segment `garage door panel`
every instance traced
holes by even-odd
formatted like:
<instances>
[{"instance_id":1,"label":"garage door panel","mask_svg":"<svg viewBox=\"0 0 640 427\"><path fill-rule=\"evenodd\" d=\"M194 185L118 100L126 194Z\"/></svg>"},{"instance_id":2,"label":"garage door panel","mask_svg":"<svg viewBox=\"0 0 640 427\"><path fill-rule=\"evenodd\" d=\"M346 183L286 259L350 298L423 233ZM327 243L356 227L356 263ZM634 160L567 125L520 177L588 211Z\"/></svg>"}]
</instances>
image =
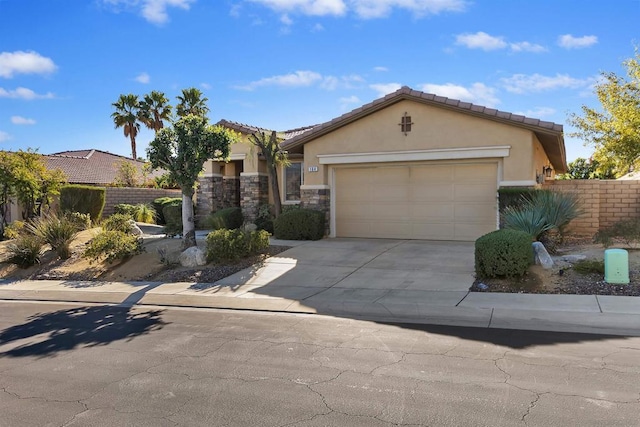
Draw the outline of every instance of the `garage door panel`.
<instances>
[{"instance_id":1,"label":"garage door panel","mask_svg":"<svg viewBox=\"0 0 640 427\"><path fill-rule=\"evenodd\" d=\"M372 189L371 193L372 201L376 202L395 201L399 202L408 200L410 191L410 189L407 184L401 185L381 184Z\"/></svg>"},{"instance_id":2,"label":"garage door panel","mask_svg":"<svg viewBox=\"0 0 640 427\"><path fill-rule=\"evenodd\" d=\"M451 182L454 177L454 171L450 165L433 165L426 167L423 165L418 165L414 166L409 166L412 181L421 183L428 182L434 183L441 182Z\"/></svg>"},{"instance_id":3,"label":"garage door panel","mask_svg":"<svg viewBox=\"0 0 640 427\"><path fill-rule=\"evenodd\" d=\"M336 235L340 237L368 237L455 240L471 241L496 228L497 204L496 192L497 186L497 163L458 164L419 164L375 165L359 167L338 167L335 171L335 207Z\"/></svg>"},{"instance_id":4,"label":"garage door panel","mask_svg":"<svg viewBox=\"0 0 640 427\"><path fill-rule=\"evenodd\" d=\"M484 219L495 214L495 208L492 204L462 203L457 203L454 210L453 217L455 221L463 221L469 223L479 223L486 222Z\"/></svg>"},{"instance_id":5,"label":"garage door panel","mask_svg":"<svg viewBox=\"0 0 640 427\"><path fill-rule=\"evenodd\" d=\"M478 201L480 202L490 200L496 200L495 183L493 187L481 183L477 184L456 184L452 196L455 200L474 201Z\"/></svg>"},{"instance_id":6,"label":"garage door panel","mask_svg":"<svg viewBox=\"0 0 640 427\"><path fill-rule=\"evenodd\" d=\"M455 186L451 183L421 183L419 184L413 184L411 188L411 199L417 201L435 202L448 201L454 201Z\"/></svg>"},{"instance_id":7,"label":"garage door panel","mask_svg":"<svg viewBox=\"0 0 640 427\"><path fill-rule=\"evenodd\" d=\"M411 217L414 221L418 222L427 218L451 219L454 214L454 206L451 202L447 204L443 203L419 203L413 204L413 206Z\"/></svg>"}]
</instances>

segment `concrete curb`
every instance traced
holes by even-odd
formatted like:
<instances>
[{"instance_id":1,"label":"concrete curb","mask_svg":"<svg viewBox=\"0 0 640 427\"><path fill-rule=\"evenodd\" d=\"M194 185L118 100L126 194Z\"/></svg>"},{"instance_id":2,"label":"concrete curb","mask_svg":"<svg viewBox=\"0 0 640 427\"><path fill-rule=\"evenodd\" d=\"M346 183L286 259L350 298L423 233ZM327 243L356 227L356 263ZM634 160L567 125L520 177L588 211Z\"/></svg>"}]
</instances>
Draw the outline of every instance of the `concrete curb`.
<instances>
[{"instance_id":1,"label":"concrete curb","mask_svg":"<svg viewBox=\"0 0 640 427\"><path fill-rule=\"evenodd\" d=\"M391 290L383 297L371 300L361 299L362 294L354 293L354 298L338 299L305 297L310 291L304 287L290 287L281 293L295 296L290 298L254 293L260 287L235 291L221 290L201 284L194 288L194 283L55 281L12 281L0 280L0 301L36 301L111 304L129 306L152 306L227 309L294 313L318 314L382 322L443 325L488 328L515 329L640 336L640 297L479 293L461 293L437 291L414 291L409 293Z\"/></svg>"}]
</instances>

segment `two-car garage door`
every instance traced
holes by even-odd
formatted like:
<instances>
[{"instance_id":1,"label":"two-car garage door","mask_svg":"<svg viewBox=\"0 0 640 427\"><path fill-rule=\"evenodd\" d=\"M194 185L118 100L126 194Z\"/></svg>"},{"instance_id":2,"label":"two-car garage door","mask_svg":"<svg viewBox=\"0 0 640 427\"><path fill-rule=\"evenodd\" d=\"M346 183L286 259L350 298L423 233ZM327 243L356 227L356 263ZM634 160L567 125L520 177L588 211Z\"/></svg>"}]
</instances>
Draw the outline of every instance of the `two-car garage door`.
<instances>
[{"instance_id":1,"label":"two-car garage door","mask_svg":"<svg viewBox=\"0 0 640 427\"><path fill-rule=\"evenodd\" d=\"M433 163L429 164L394 164L339 167L334 168L335 215L336 237L364 237L471 241L486 233L496 229L497 213L497 163Z\"/></svg>"}]
</instances>

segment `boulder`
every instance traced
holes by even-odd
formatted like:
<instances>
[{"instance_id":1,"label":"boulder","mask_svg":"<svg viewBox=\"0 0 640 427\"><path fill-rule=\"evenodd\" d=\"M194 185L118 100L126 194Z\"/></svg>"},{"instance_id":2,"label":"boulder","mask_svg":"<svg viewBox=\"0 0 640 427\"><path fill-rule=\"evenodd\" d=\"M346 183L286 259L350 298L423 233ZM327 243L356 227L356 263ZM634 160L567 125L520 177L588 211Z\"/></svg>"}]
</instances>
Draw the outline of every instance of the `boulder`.
<instances>
[{"instance_id":1,"label":"boulder","mask_svg":"<svg viewBox=\"0 0 640 427\"><path fill-rule=\"evenodd\" d=\"M544 246L541 242L532 242L535 258L536 264L542 265L543 269L548 269L552 268L554 264L553 260Z\"/></svg>"},{"instance_id":2,"label":"boulder","mask_svg":"<svg viewBox=\"0 0 640 427\"><path fill-rule=\"evenodd\" d=\"M185 250L180 254L179 259L180 264L184 267L191 267L202 266L207 264L206 256L204 252L199 247L193 246Z\"/></svg>"},{"instance_id":3,"label":"boulder","mask_svg":"<svg viewBox=\"0 0 640 427\"><path fill-rule=\"evenodd\" d=\"M137 236L142 236L143 234L143 232L138 225L134 222L131 225L131 233Z\"/></svg>"}]
</instances>

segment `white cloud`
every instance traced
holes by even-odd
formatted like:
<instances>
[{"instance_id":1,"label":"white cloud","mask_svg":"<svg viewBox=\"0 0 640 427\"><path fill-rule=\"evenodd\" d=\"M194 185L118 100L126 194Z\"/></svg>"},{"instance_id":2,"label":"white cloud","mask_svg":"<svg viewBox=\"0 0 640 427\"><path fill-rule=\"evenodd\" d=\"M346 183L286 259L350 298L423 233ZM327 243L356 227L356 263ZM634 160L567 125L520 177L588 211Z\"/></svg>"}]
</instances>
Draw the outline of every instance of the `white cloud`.
<instances>
[{"instance_id":1,"label":"white cloud","mask_svg":"<svg viewBox=\"0 0 640 427\"><path fill-rule=\"evenodd\" d=\"M500 79L505 89L510 92L520 94L546 91L550 90L567 88L572 89L588 86L593 83L593 78L577 79L565 74L557 74L554 76L546 76L538 74L527 75L523 74L516 74L510 77Z\"/></svg>"},{"instance_id":2,"label":"white cloud","mask_svg":"<svg viewBox=\"0 0 640 427\"><path fill-rule=\"evenodd\" d=\"M324 26L319 23L317 23L312 27L311 31L314 32L320 32L325 30Z\"/></svg>"},{"instance_id":3,"label":"white cloud","mask_svg":"<svg viewBox=\"0 0 640 427\"><path fill-rule=\"evenodd\" d=\"M280 19L281 23L287 26L289 26L293 24L293 20L286 14L283 14Z\"/></svg>"},{"instance_id":4,"label":"white cloud","mask_svg":"<svg viewBox=\"0 0 640 427\"><path fill-rule=\"evenodd\" d=\"M556 112L555 108L545 107L538 107L531 110L527 110L523 112L516 112L513 114L521 115L532 118L541 118L550 116L555 114Z\"/></svg>"},{"instance_id":5,"label":"white cloud","mask_svg":"<svg viewBox=\"0 0 640 427\"><path fill-rule=\"evenodd\" d=\"M467 0L248 0L260 4L279 12L297 13L314 16L341 16L351 11L361 18L366 19L386 17L395 9L407 10L418 17L431 14L438 14L442 12L456 12L465 11Z\"/></svg>"},{"instance_id":6,"label":"white cloud","mask_svg":"<svg viewBox=\"0 0 640 427\"><path fill-rule=\"evenodd\" d=\"M140 74L134 79L138 82L143 84L147 84L150 83L150 75L145 72L144 72Z\"/></svg>"},{"instance_id":7,"label":"white cloud","mask_svg":"<svg viewBox=\"0 0 640 427\"><path fill-rule=\"evenodd\" d=\"M48 74L54 72L57 67L51 59L43 56L36 52L32 51L16 51L14 52L4 52L0 53L0 77L11 78L16 74Z\"/></svg>"},{"instance_id":8,"label":"white cloud","mask_svg":"<svg viewBox=\"0 0 640 427\"><path fill-rule=\"evenodd\" d=\"M580 37L575 37L570 34L567 34L559 36L558 41L558 45L564 48L569 49L576 49L590 47L598 42L598 37L593 35L584 36Z\"/></svg>"},{"instance_id":9,"label":"white cloud","mask_svg":"<svg viewBox=\"0 0 640 427\"><path fill-rule=\"evenodd\" d=\"M20 116L12 116L10 121L14 124L19 125L33 125L37 123L34 119L27 118Z\"/></svg>"},{"instance_id":10,"label":"white cloud","mask_svg":"<svg viewBox=\"0 0 640 427\"><path fill-rule=\"evenodd\" d=\"M467 87L451 83L447 83L442 85L436 84L425 84L421 86L421 90L441 96L462 101L478 104L489 107L494 107L500 103L500 101L496 96L496 90L482 83L473 83L471 86Z\"/></svg>"},{"instance_id":11,"label":"white cloud","mask_svg":"<svg viewBox=\"0 0 640 427\"><path fill-rule=\"evenodd\" d=\"M388 68L383 66L377 66L373 68L374 71L381 72L387 72L388 70Z\"/></svg>"},{"instance_id":12,"label":"white cloud","mask_svg":"<svg viewBox=\"0 0 640 427\"><path fill-rule=\"evenodd\" d=\"M118 10L122 7L129 9L137 9L143 18L149 22L159 25L164 24L169 21L168 8L177 8L185 10L189 10L192 3L193 3L197 0L103 0L104 3Z\"/></svg>"},{"instance_id":13,"label":"white cloud","mask_svg":"<svg viewBox=\"0 0 640 427\"><path fill-rule=\"evenodd\" d=\"M382 83L380 84L373 84L369 85L369 87L377 92L379 97L382 97L386 95L394 92L398 90L402 87L402 85L398 83Z\"/></svg>"},{"instance_id":14,"label":"white cloud","mask_svg":"<svg viewBox=\"0 0 640 427\"><path fill-rule=\"evenodd\" d=\"M456 35L456 44L464 46L470 49L479 49L487 51L498 50L509 48L512 52L528 52L539 53L547 51L545 47L541 45L525 41L519 42L509 42L505 41L504 37L498 36L493 36L481 31L474 34L467 33Z\"/></svg>"},{"instance_id":15,"label":"white cloud","mask_svg":"<svg viewBox=\"0 0 640 427\"><path fill-rule=\"evenodd\" d=\"M237 89L252 91L260 87L272 86L287 87L308 87L316 85L325 90L334 90L340 87L344 87L348 88L353 87L353 83L360 83L365 80L357 75L339 76L324 76L319 73L313 71L303 70L288 74L272 76L251 82L248 85L236 86Z\"/></svg>"},{"instance_id":16,"label":"white cloud","mask_svg":"<svg viewBox=\"0 0 640 427\"><path fill-rule=\"evenodd\" d=\"M512 51L517 52L529 52L538 53L545 52L548 50L544 46L537 44L529 43L531 42L524 42L510 43L510 47Z\"/></svg>"},{"instance_id":17,"label":"white cloud","mask_svg":"<svg viewBox=\"0 0 640 427\"><path fill-rule=\"evenodd\" d=\"M406 10L414 14L415 16L420 17L427 15L436 15L443 12L460 12L465 10L467 2L463 0L349 0L349 4L358 16L365 19L378 18L385 17L392 13L394 8Z\"/></svg>"},{"instance_id":18,"label":"white cloud","mask_svg":"<svg viewBox=\"0 0 640 427\"><path fill-rule=\"evenodd\" d=\"M474 34L460 34L456 36L456 44L465 46L470 49L481 49L486 51L502 49L506 48L509 45L504 41L502 37L498 37L492 36L484 32L478 32Z\"/></svg>"},{"instance_id":19,"label":"white cloud","mask_svg":"<svg viewBox=\"0 0 640 427\"><path fill-rule=\"evenodd\" d=\"M204 82L200 84L201 87L206 90L210 90L212 88L211 84Z\"/></svg>"},{"instance_id":20,"label":"white cloud","mask_svg":"<svg viewBox=\"0 0 640 427\"><path fill-rule=\"evenodd\" d=\"M347 110L351 108L355 105L359 105L363 103L361 101L357 96L353 95L352 96L339 98L340 109L343 110Z\"/></svg>"},{"instance_id":21,"label":"white cloud","mask_svg":"<svg viewBox=\"0 0 640 427\"><path fill-rule=\"evenodd\" d=\"M54 94L50 92L43 94L38 94L32 90L24 87L19 87L13 90L7 90L1 87L0 88L0 98L22 99L26 100L41 99L49 99L54 98Z\"/></svg>"},{"instance_id":22,"label":"white cloud","mask_svg":"<svg viewBox=\"0 0 640 427\"><path fill-rule=\"evenodd\" d=\"M250 0L248 1L261 4L276 11L282 12L299 13L306 15L317 16L324 16L328 15L339 16L343 15L346 11L346 6L343 0Z\"/></svg>"},{"instance_id":23,"label":"white cloud","mask_svg":"<svg viewBox=\"0 0 640 427\"><path fill-rule=\"evenodd\" d=\"M0 131L0 142L4 142L9 140L11 139L11 135L3 131Z\"/></svg>"}]
</instances>

